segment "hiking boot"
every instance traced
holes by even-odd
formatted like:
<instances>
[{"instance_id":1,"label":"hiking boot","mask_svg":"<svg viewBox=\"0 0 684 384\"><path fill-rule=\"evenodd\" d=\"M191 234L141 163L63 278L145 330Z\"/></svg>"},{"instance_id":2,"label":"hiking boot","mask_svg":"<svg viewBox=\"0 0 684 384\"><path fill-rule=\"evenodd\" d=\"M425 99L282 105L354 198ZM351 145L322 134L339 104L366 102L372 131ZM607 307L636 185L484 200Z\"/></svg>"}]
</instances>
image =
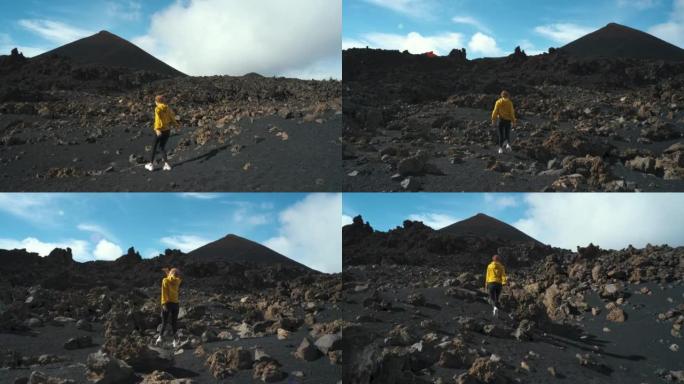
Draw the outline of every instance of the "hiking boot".
<instances>
[{"instance_id":1,"label":"hiking boot","mask_svg":"<svg viewBox=\"0 0 684 384\"><path fill-rule=\"evenodd\" d=\"M180 344L179 340L176 338L174 338L173 341L172 345L174 349L178 348Z\"/></svg>"},{"instance_id":2,"label":"hiking boot","mask_svg":"<svg viewBox=\"0 0 684 384\"><path fill-rule=\"evenodd\" d=\"M503 153L503 149L500 147L499 146L498 153L498 154L502 154Z\"/></svg>"},{"instance_id":3,"label":"hiking boot","mask_svg":"<svg viewBox=\"0 0 684 384\"><path fill-rule=\"evenodd\" d=\"M150 162L145 165L145 169L149 170L147 171L152 171L154 170L154 166L153 163Z\"/></svg>"},{"instance_id":4,"label":"hiking boot","mask_svg":"<svg viewBox=\"0 0 684 384\"><path fill-rule=\"evenodd\" d=\"M493 317L495 317L495 319L498 315L498 309L499 308L495 307L493 309Z\"/></svg>"},{"instance_id":5,"label":"hiking boot","mask_svg":"<svg viewBox=\"0 0 684 384\"><path fill-rule=\"evenodd\" d=\"M165 162L163 166L163 170L166 171L170 171L172 168L169 164Z\"/></svg>"},{"instance_id":6,"label":"hiking boot","mask_svg":"<svg viewBox=\"0 0 684 384\"><path fill-rule=\"evenodd\" d=\"M507 142L505 149L510 152L511 150L512 152L512 148L510 144L508 143Z\"/></svg>"},{"instance_id":7,"label":"hiking boot","mask_svg":"<svg viewBox=\"0 0 684 384\"><path fill-rule=\"evenodd\" d=\"M159 346L160 345L163 343L163 339L161 335L159 335L155 342L155 344Z\"/></svg>"}]
</instances>

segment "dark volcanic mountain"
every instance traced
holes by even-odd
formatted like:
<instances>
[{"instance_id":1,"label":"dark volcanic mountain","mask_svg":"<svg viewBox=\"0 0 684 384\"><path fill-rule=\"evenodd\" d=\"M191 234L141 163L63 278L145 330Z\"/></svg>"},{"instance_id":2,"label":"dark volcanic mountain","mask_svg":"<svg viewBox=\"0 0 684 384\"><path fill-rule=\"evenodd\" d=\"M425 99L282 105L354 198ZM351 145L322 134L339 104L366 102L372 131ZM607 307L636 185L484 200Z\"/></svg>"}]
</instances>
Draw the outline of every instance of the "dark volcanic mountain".
<instances>
[{"instance_id":1,"label":"dark volcanic mountain","mask_svg":"<svg viewBox=\"0 0 684 384\"><path fill-rule=\"evenodd\" d=\"M439 232L458 236L473 236L489 238L496 238L510 242L532 242L540 244L540 242L512 226L508 224L484 214L480 213L469 218L450 225L439 230Z\"/></svg>"},{"instance_id":2,"label":"dark volcanic mountain","mask_svg":"<svg viewBox=\"0 0 684 384\"><path fill-rule=\"evenodd\" d=\"M56 55L70 58L77 65L101 65L109 67L120 67L138 70L143 70L171 76L185 76L182 73L156 58L135 45L124 39L107 31L102 31L94 35L78 40L37 56L37 58Z\"/></svg>"},{"instance_id":3,"label":"dark volcanic mountain","mask_svg":"<svg viewBox=\"0 0 684 384\"><path fill-rule=\"evenodd\" d=\"M402 226L385 232L375 230L358 215L351 224L342 228L343 246L343 262L344 266L376 264L387 265L391 264L428 266L437 268L458 266L464 270L478 271L485 267L494 253L500 255L509 266L518 265L527 265L542 258L551 251L552 247L545 245L507 224L483 214L479 214L466 220L461 221L439 230L435 230L418 221L405 220Z\"/></svg>"},{"instance_id":4,"label":"dark volcanic mountain","mask_svg":"<svg viewBox=\"0 0 684 384\"><path fill-rule=\"evenodd\" d=\"M604 27L584 36L564 46L559 49L573 56L588 58L595 57L666 60L679 61L684 60L684 50L676 46L649 34L626 26L614 23L610 23Z\"/></svg>"},{"instance_id":5,"label":"dark volcanic mountain","mask_svg":"<svg viewBox=\"0 0 684 384\"><path fill-rule=\"evenodd\" d=\"M262 264L279 264L299 267L308 269L309 268L297 262L262 245L233 234L230 234L220 239L205 245L188 253L185 257L189 263L196 262L200 263L217 262L229 263L227 262Z\"/></svg>"}]
</instances>

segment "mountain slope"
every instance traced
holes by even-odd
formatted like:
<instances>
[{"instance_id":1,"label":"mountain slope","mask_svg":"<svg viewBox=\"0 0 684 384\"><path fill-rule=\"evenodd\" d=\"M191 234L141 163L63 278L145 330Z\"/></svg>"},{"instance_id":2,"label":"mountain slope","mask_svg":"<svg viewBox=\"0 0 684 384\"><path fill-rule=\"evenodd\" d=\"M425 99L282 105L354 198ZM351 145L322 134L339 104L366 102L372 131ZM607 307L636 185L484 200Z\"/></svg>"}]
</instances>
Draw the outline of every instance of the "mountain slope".
<instances>
[{"instance_id":1,"label":"mountain slope","mask_svg":"<svg viewBox=\"0 0 684 384\"><path fill-rule=\"evenodd\" d=\"M78 40L37 56L36 58L58 55L70 58L74 63L82 65L100 65L110 67L122 67L137 70L144 70L171 76L183 76L185 75L126 40L107 31L102 31L94 35Z\"/></svg>"},{"instance_id":2,"label":"mountain slope","mask_svg":"<svg viewBox=\"0 0 684 384\"><path fill-rule=\"evenodd\" d=\"M226 262L249 263L262 264L266 265L273 264L280 264L305 268L309 268L297 262L262 245L233 234L230 234L220 239L189 252L184 257L187 262Z\"/></svg>"},{"instance_id":3,"label":"mountain slope","mask_svg":"<svg viewBox=\"0 0 684 384\"><path fill-rule=\"evenodd\" d=\"M559 49L575 57L595 57L618 58L649 59L671 60L675 61L684 60L684 50L676 46L647 33L620 24L610 23L604 27L567 44Z\"/></svg>"},{"instance_id":4,"label":"mountain slope","mask_svg":"<svg viewBox=\"0 0 684 384\"><path fill-rule=\"evenodd\" d=\"M439 233L461 236L470 236L496 238L506 241L515 242L529 242L540 243L540 242L512 226L506 223L481 213L462 221L450 225L439 230Z\"/></svg>"}]
</instances>

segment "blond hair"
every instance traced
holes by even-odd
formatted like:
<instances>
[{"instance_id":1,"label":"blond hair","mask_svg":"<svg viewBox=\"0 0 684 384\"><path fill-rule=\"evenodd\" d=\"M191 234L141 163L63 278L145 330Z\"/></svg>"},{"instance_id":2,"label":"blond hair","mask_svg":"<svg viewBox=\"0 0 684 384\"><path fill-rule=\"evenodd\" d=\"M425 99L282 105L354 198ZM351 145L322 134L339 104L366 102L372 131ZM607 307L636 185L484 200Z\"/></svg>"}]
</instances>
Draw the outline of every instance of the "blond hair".
<instances>
[{"instance_id":1,"label":"blond hair","mask_svg":"<svg viewBox=\"0 0 684 384\"><path fill-rule=\"evenodd\" d=\"M509 98L510 96L509 92L505 90L501 91L501 97L504 98Z\"/></svg>"},{"instance_id":2,"label":"blond hair","mask_svg":"<svg viewBox=\"0 0 684 384\"><path fill-rule=\"evenodd\" d=\"M163 95L156 95L155 98L155 102L158 103L163 103L165 100L165 96Z\"/></svg>"}]
</instances>

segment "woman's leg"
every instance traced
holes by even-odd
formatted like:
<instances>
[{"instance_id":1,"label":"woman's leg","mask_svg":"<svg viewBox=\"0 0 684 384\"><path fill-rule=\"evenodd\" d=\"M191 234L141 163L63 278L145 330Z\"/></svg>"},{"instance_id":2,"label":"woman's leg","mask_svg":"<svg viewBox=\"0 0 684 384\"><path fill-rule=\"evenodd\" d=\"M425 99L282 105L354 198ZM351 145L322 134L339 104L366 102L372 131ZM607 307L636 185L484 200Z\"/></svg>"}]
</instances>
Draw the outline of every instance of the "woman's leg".
<instances>
[{"instance_id":1,"label":"woman's leg","mask_svg":"<svg viewBox=\"0 0 684 384\"><path fill-rule=\"evenodd\" d=\"M500 308L499 301L500 296L502 288L502 285L500 284L494 284L494 292L495 300L494 298L495 306L495 307Z\"/></svg>"},{"instance_id":2,"label":"woman's leg","mask_svg":"<svg viewBox=\"0 0 684 384\"><path fill-rule=\"evenodd\" d=\"M177 324L179 313L179 304L177 303L171 303L173 304L171 308L170 307L171 313L171 325L173 333L174 338L177 332Z\"/></svg>"},{"instance_id":3,"label":"woman's leg","mask_svg":"<svg viewBox=\"0 0 684 384\"><path fill-rule=\"evenodd\" d=\"M505 132L504 129L505 126L504 121L503 119L499 119L498 130L498 146L501 147L503 146Z\"/></svg>"},{"instance_id":4,"label":"woman's leg","mask_svg":"<svg viewBox=\"0 0 684 384\"><path fill-rule=\"evenodd\" d=\"M496 297L495 296L495 289L494 284L490 283L487 284L487 289L489 297L490 304L494 306L495 304Z\"/></svg>"},{"instance_id":5,"label":"woman's leg","mask_svg":"<svg viewBox=\"0 0 684 384\"><path fill-rule=\"evenodd\" d=\"M167 158L166 145L170 136L170 131L168 130L166 131L165 131L161 134L159 142L160 142L160 149L162 156L162 158L165 163L168 162Z\"/></svg>"},{"instance_id":6,"label":"woman's leg","mask_svg":"<svg viewBox=\"0 0 684 384\"><path fill-rule=\"evenodd\" d=\"M160 141L160 136L156 135L156 133L155 131L154 141L152 149L150 163L154 163L156 152L158 144Z\"/></svg>"},{"instance_id":7,"label":"woman's leg","mask_svg":"<svg viewBox=\"0 0 684 384\"><path fill-rule=\"evenodd\" d=\"M505 140L509 145L511 144L510 135L511 129L511 125L510 123L506 125L505 132Z\"/></svg>"},{"instance_id":8,"label":"woman's leg","mask_svg":"<svg viewBox=\"0 0 684 384\"><path fill-rule=\"evenodd\" d=\"M162 326L160 334L160 336L163 336L167 325L168 324L168 320L170 313L168 309L168 304L164 304L163 306L162 304L162 311L161 315L162 319Z\"/></svg>"}]
</instances>

